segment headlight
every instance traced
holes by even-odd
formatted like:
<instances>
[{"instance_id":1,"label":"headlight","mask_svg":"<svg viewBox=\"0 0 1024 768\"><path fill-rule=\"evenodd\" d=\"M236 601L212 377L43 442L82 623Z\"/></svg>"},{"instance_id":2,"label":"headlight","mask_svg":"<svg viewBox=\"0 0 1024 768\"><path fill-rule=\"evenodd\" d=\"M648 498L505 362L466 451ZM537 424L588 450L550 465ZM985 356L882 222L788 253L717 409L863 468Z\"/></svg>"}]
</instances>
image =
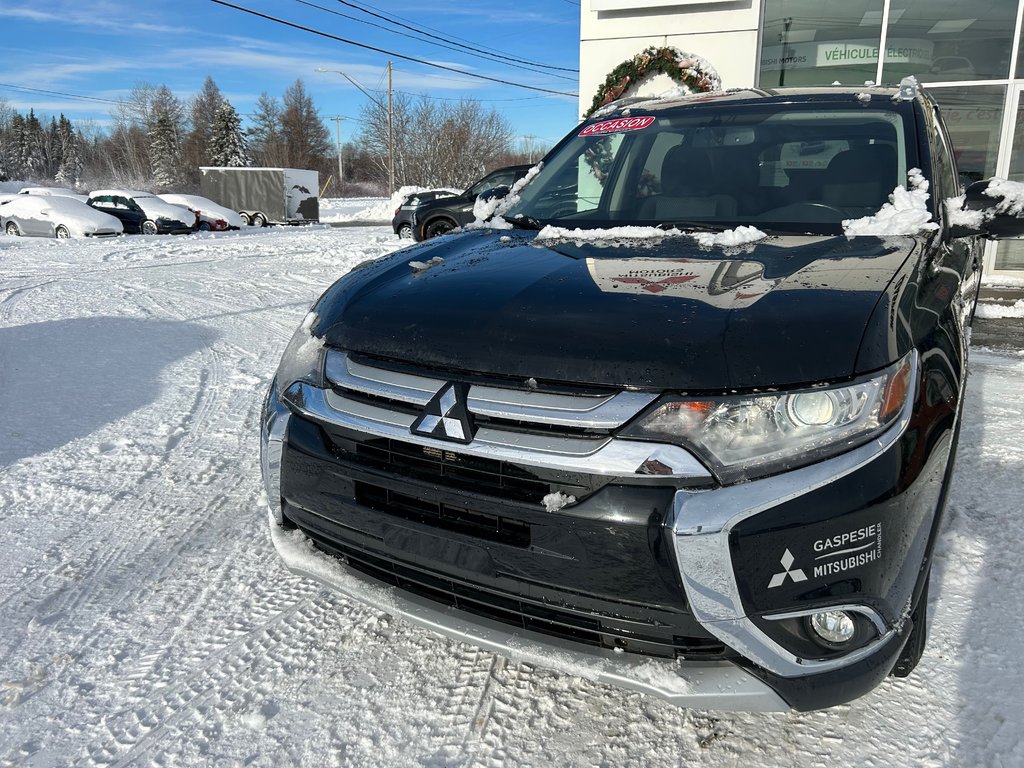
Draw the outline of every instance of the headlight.
<instances>
[{"instance_id":1,"label":"headlight","mask_svg":"<svg viewBox=\"0 0 1024 768\"><path fill-rule=\"evenodd\" d=\"M623 436L674 443L686 447L702 458L724 483L732 483L791 469L849 450L881 433L896 420L911 394L916 370L916 351L880 373L840 387L821 387L792 392L706 398L665 397L656 404L650 412L623 432Z\"/></svg>"},{"instance_id":2,"label":"headlight","mask_svg":"<svg viewBox=\"0 0 1024 768\"><path fill-rule=\"evenodd\" d=\"M279 398L295 382L300 381L321 387L323 379L323 353L324 347L322 339L312 335L312 328L318 318L317 313L310 311L292 337L286 348L276 374L277 391Z\"/></svg>"}]
</instances>

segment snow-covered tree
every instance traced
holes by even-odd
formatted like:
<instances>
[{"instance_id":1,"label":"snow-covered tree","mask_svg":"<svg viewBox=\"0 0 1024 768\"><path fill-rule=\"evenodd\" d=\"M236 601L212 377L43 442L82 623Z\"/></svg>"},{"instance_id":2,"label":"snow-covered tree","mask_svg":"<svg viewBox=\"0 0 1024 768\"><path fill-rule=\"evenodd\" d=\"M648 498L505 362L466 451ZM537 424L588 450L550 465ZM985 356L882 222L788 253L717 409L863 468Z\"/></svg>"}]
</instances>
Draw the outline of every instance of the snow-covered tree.
<instances>
[{"instance_id":1,"label":"snow-covered tree","mask_svg":"<svg viewBox=\"0 0 1024 768\"><path fill-rule=\"evenodd\" d=\"M25 118L20 135L16 137L20 166L21 175L27 179L38 179L43 170L45 162L44 151L44 131L40 122L34 113L34 110L30 109L29 115Z\"/></svg>"},{"instance_id":2,"label":"snow-covered tree","mask_svg":"<svg viewBox=\"0 0 1024 768\"><path fill-rule=\"evenodd\" d=\"M57 129L61 158L59 167L55 175L55 180L63 186L74 187L78 185L81 175L83 166L81 156L79 137L76 133L70 120L61 114Z\"/></svg>"},{"instance_id":3,"label":"snow-covered tree","mask_svg":"<svg viewBox=\"0 0 1024 768\"><path fill-rule=\"evenodd\" d=\"M217 112L210 141L210 161L217 166L240 167L248 167L251 163L247 144L241 128L241 120L236 110L228 101L224 100Z\"/></svg>"},{"instance_id":4,"label":"snow-covered tree","mask_svg":"<svg viewBox=\"0 0 1024 768\"><path fill-rule=\"evenodd\" d=\"M148 128L150 162L154 181L160 187L171 187L179 183L182 177L181 139L184 125L184 111L181 103L166 86L161 86L154 92Z\"/></svg>"},{"instance_id":5,"label":"snow-covered tree","mask_svg":"<svg viewBox=\"0 0 1024 768\"><path fill-rule=\"evenodd\" d=\"M185 161L190 170L211 163L211 143L217 119L218 112L225 100L219 88L211 77L207 76L201 91L193 97L189 109L191 129L185 142L184 151Z\"/></svg>"}]
</instances>

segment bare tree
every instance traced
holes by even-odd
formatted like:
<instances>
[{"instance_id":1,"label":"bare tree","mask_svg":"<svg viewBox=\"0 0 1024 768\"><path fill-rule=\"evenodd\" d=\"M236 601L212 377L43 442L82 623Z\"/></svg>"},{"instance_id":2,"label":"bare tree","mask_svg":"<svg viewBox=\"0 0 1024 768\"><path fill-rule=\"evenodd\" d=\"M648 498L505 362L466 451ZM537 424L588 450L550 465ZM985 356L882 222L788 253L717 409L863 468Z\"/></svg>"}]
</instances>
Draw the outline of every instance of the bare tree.
<instances>
[{"instance_id":1,"label":"bare tree","mask_svg":"<svg viewBox=\"0 0 1024 768\"><path fill-rule=\"evenodd\" d=\"M513 134L507 120L495 110L484 110L476 100L468 99L453 103L435 101L425 97L414 99L400 93L392 101L396 183L429 186L467 186L489 169L499 166L510 150ZM372 158L378 178L386 178L388 142L387 131L387 108L384 102L371 102L362 109L362 130L356 141L358 147Z\"/></svg>"}]
</instances>

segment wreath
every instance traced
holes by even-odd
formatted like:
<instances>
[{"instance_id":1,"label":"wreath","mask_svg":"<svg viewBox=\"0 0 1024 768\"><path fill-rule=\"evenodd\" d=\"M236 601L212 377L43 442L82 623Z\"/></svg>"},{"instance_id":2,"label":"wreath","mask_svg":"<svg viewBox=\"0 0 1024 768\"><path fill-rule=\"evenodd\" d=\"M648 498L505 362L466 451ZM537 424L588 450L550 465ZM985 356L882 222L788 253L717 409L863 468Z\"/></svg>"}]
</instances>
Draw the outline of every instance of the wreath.
<instances>
[{"instance_id":1,"label":"wreath","mask_svg":"<svg viewBox=\"0 0 1024 768\"><path fill-rule=\"evenodd\" d=\"M583 119L588 118L601 108L621 98L631 89L636 89L646 80L659 73L667 75L686 93L705 92L721 89L721 79L712 65L701 57L691 53L684 53L671 46L657 48L652 46L614 68L599 89Z\"/></svg>"}]
</instances>

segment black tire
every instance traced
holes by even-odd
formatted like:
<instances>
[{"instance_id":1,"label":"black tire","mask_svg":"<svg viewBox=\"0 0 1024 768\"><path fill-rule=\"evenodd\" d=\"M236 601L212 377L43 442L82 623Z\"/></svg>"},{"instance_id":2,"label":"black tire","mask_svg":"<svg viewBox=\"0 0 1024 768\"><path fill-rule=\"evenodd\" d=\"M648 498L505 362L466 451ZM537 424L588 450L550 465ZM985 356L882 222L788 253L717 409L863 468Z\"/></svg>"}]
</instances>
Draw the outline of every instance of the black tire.
<instances>
[{"instance_id":1,"label":"black tire","mask_svg":"<svg viewBox=\"0 0 1024 768\"><path fill-rule=\"evenodd\" d=\"M453 220L442 217L429 221L424 228L424 239L428 239L446 234L456 228L457 224Z\"/></svg>"},{"instance_id":2,"label":"black tire","mask_svg":"<svg viewBox=\"0 0 1024 768\"><path fill-rule=\"evenodd\" d=\"M399 228L397 235L401 239L413 239L413 232L411 224L402 224Z\"/></svg>"},{"instance_id":3,"label":"black tire","mask_svg":"<svg viewBox=\"0 0 1024 768\"><path fill-rule=\"evenodd\" d=\"M158 225L153 221L145 218L140 225L140 232L145 235L151 235L158 234Z\"/></svg>"},{"instance_id":4,"label":"black tire","mask_svg":"<svg viewBox=\"0 0 1024 768\"><path fill-rule=\"evenodd\" d=\"M198 227L198 231L210 231L211 228L209 223L205 221L201 221Z\"/></svg>"},{"instance_id":5,"label":"black tire","mask_svg":"<svg viewBox=\"0 0 1024 768\"><path fill-rule=\"evenodd\" d=\"M257 227L265 227L267 224L267 218L261 213L258 212L253 215L251 220L252 226Z\"/></svg>"},{"instance_id":6,"label":"black tire","mask_svg":"<svg viewBox=\"0 0 1024 768\"><path fill-rule=\"evenodd\" d=\"M241 218L244 226L251 226L251 219L247 212L239 212L239 215Z\"/></svg>"},{"instance_id":7,"label":"black tire","mask_svg":"<svg viewBox=\"0 0 1024 768\"><path fill-rule=\"evenodd\" d=\"M5 230L6 234L10 236L20 236L20 232L17 226L13 221L9 221L6 225Z\"/></svg>"},{"instance_id":8,"label":"black tire","mask_svg":"<svg viewBox=\"0 0 1024 768\"><path fill-rule=\"evenodd\" d=\"M65 225L61 224L55 228L55 237L58 239L68 239L71 237L71 233Z\"/></svg>"},{"instance_id":9,"label":"black tire","mask_svg":"<svg viewBox=\"0 0 1024 768\"><path fill-rule=\"evenodd\" d=\"M930 578L930 573L923 588L917 604L910 618L913 624L910 636L907 641L890 674L894 677L903 678L909 676L919 663L927 643L928 627L928 590Z\"/></svg>"}]
</instances>

